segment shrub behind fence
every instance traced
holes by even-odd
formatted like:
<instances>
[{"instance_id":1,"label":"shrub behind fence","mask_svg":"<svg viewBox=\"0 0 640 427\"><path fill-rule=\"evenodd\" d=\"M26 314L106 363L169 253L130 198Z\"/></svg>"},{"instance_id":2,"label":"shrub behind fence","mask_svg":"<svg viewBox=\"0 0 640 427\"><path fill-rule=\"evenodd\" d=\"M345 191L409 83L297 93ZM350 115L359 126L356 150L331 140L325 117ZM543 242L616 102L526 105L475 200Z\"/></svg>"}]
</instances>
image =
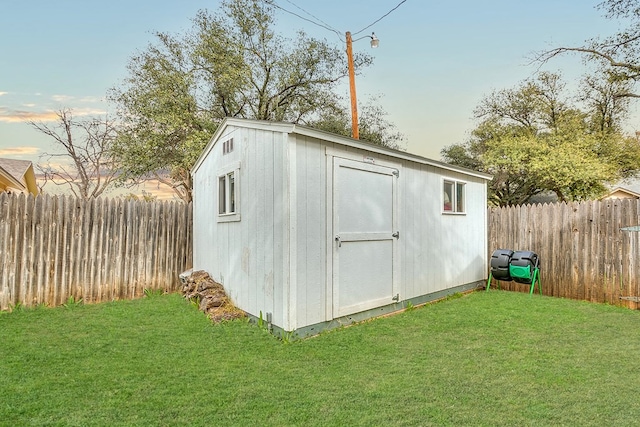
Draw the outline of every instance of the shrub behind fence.
<instances>
[{"instance_id":1,"label":"shrub behind fence","mask_svg":"<svg viewBox=\"0 0 640 427\"><path fill-rule=\"evenodd\" d=\"M543 293L553 296L636 307L635 297L640 297L640 232L621 231L622 227L640 225L640 201L632 199L612 199L612 200L518 206L501 208L490 208L489 213L489 255L494 249L531 250L540 256ZM529 287L511 282L499 282L503 289L528 291Z\"/></svg>"},{"instance_id":2,"label":"shrub behind fence","mask_svg":"<svg viewBox=\"0 0 640 427\"><path fill-rule=\"evenodd\" d=\"M39 304L54 306L64 303L71 295L75 300L83 299L86 303L140 297L146 289L176 290L179 285L178 274L192 266L192 206L177 202L150 202L104 198L84 200L68 196L42 195L38 197L0 193L0 310L19 303L28 306Z\"/></svg>"}]
</instances>

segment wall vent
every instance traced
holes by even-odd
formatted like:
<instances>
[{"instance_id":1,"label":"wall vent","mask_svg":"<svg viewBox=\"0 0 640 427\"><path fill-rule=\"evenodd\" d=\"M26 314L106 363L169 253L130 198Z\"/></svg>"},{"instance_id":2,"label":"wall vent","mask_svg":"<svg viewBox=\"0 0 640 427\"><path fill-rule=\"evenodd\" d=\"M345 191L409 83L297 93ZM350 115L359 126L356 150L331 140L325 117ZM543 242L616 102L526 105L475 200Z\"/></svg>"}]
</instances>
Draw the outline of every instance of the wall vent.
<instances>
[{"instance_id":1,"label":"wall vent","mask_svg":"<svg viewBox=\"0 0 640 427\"><path fill-rule=\"evenodd\" d=\"M233 138L223 142L223 154L227 154L233 151Z\"/></svg>"}]
</instances>

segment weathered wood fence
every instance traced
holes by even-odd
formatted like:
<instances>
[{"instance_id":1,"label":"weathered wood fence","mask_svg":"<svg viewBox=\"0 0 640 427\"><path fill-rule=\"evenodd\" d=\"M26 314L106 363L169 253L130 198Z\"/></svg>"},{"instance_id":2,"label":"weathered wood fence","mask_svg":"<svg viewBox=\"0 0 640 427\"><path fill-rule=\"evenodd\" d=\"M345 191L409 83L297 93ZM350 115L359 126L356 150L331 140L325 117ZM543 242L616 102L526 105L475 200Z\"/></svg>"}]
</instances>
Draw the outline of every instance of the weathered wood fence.
<instances>
[{"instance_id":1,"label":"weathered wood fence","mask_svg":"<svg viewBox=\"0 0 640 427\"><path fill-rule=\"evenodd\" d=\"M638 308L635 296L640 298L640 232L620 231L623 227L640 225L640 201L632 199L612 199L612 200L521 206L489 209L489 255L496 249L527 250L535 252L540 256L543 293L547 295L597 302L602 302ZM529 286L511 282L500 282L501 289L528 291Z\"/></svg>"},{"instance_id":2,"label":"weathered wood fence","mask_svg":"<svg viewBox=\"0 0 640 427\"><path fill-rule=\"evenodd\" d=\"M38 197L0 193L0 309L6 310L12 305L21 304L28 306L40 304L55 306L66 302L69 297L87 302L95 302L140 297L146 289L176 290L180 284L178 274L192 266L192 206L176 202L149 202L106 198L83 200L68 196L43 195Z\"/></svg>"},{"instance_id":3,"label":"weathered wood fence","mask_svg":"<svg viewBox=\"0 0 640 427\"><path fill-rule=\"evenodd\" d=\"M30 196L0 193L0 309L5 310L15 304L56 306L66 302L70 296L90 302L140 297L146 289L177 290L180 284L178 274L192 266L192 207L178 202L147 202L105 198L86 201L69 196ZM531 250L540 255L543 294L554 296L638 307L640 298L640 232L621 231L622 227L640 225L640 201L628 199L520 206L489 209L489 255L496 249ZM528 291L528 286L512 282L499 282L502 289Z\"/></svg>"}]
</instances>

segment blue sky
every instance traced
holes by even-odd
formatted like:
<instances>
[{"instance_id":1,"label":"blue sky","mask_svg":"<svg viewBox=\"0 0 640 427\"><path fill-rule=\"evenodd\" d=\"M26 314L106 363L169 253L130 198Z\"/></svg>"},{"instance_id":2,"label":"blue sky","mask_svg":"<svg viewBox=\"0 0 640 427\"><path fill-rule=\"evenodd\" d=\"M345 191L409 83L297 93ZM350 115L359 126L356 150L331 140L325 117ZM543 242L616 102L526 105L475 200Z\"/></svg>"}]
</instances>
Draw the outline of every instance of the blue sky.
<instances>
[{"instance_id":1,"label":"blue sky","mask_svg":"<svg viewBox=\"0 0 640 427\"><path fill-rule=\"evenodd\" d=\"M618 28L616 23L605 19L592 0L517 0L457 1L407 0L404 4L362 34L374 31L380 40L380 47L372 51L366 39L354 43L354 50L368 51L374 58L374 64L356 78L358 99L380 95L379 102L389 114L389 118L407 138L406 148L410 152L436 159L444 146L466 140L475 123L471 114L481 98L493 90L512 87L535 73L536 67L527 64L530 53L561 45L580 45L589 37L612 35ZM84 0L3 0L0 17L0 156L37 161L41 152L53 150L48 139L26 124L27 119L49 120L56 109L72 108L76 115L102 114L114 108L103 99L109 89L126 77L127 59L153 41L152 31L180 33L189 29L191 19L199 9L216 10L219 0L116 0L99 2ZM342 34L346 31L357 32L372 23L398 4L400 0L276 0L280 6L304 16L305 10ZM278 30L285 35L294 36L294 30L303 29L311 35L343 46L343 38L331 31L280 11L277 15ZM579 58L566 57L542 68L549 71L562 71L569 83L577 81L585 69ZM344 94L348 96L348 87L345 83ZM631 121L628 129L635 130Z\"/></svg>"}]
</instances>

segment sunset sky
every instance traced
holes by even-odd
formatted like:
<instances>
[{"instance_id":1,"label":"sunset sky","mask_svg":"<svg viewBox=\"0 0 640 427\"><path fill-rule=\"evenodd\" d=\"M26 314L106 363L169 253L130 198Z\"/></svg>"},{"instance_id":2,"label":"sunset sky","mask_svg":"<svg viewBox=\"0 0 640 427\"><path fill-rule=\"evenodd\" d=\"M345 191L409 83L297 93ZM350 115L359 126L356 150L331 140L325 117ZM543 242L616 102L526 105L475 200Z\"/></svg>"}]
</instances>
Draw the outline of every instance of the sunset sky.
<instances>
[{"instance_id":1,"label":"sunset sky","mask_svg":"<svg viewBox=\"0 0 640 427\"><path fill-rule=\"evenodd\" d=\"M373 51L366 39L354 43L354 50L365 50L374 57L374 64L357 77L358 99L381 95L379 102L389 114L389 118L407 138L406 150L438 160L443 146L464 141L475 124L471 114L481 98L495 89L514 87L518 82L535 74L538 66L528 65L532 53L560 45L573 46L582 44L588 38L614 34L619 24L608 20L595 7L598 2L589 0L521 0L459 1L407 0L387 16L359 35L375 31L381 46ZM48 140L28 125L27 120L48 121L56 110L64 107L73 109L75 116L103 115L114 109L104 99L108 89L118 85L125 76L128 58L154 41L152 31L181 33L190 28L190 21L199 9L217 10L219 0L114 0L107 2L79 0L26 0L3 2L0 17L0 156L37 161L42 153L53 149ZM293 37L298 29L342 47L344 31L359 32L399 4L400 0L353 1L349 0L276 0L281 7L337 30L332 31L282 11L277 11L277 30L286 36ZM579 58L568 57L554 61L542 69L561 72L569 82L577 81L586 69ZM627 129L635 131L635 123L631 120Z\"/></svg>"}]
</instances>

